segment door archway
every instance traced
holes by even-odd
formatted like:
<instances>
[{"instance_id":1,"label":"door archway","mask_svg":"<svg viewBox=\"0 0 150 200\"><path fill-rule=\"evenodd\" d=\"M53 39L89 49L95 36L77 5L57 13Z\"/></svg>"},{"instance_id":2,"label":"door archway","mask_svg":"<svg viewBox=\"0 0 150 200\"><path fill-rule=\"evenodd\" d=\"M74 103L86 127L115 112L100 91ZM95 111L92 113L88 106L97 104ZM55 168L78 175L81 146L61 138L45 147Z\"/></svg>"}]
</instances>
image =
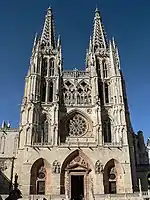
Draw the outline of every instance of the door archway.
<instances>
[{"instance_id":1,"label":"door archway","mask_svg":"<svg viewBox=\"0 0 150 200\"><path fill-rule=\"evenodd\" d=\"M78 150L77 150L73 152L65 159L61 169L60 186L61 190L60 191L61 194L65 194L69 199L76 200L82 200L83 198L87 200L89 199L90 179L91 166L88 160L88 159L82 151Z\"/></svg>"}]
</instances>

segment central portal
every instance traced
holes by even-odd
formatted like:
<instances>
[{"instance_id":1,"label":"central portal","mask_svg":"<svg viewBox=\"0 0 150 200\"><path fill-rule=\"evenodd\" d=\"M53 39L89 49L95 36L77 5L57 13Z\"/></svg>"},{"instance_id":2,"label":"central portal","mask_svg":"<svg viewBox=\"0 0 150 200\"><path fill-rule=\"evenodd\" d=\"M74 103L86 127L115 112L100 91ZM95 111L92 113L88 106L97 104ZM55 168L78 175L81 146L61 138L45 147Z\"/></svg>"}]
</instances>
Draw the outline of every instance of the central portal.
<instances>
[{"instance_id":1,"label":"central portal","mask_svg":"<svg viewBox=\"0 0 150 200\"><path fill-rule=\"evenodd\" d=\"M71 175L71 200L82 200L84 197L84 176L82 175Z\"/></svg>"}]
</instances>

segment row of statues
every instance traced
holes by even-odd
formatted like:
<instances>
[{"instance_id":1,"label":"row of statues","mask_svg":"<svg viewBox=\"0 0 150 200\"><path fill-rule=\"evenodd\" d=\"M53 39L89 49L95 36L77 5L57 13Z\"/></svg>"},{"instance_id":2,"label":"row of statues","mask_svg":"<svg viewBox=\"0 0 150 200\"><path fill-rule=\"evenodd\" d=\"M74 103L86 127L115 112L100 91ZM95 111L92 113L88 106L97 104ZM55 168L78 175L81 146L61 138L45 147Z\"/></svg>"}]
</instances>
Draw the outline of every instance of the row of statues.
<instances>
[{"instance_id":1,"label":"row of statues","mask_svg":"<svg viewBox=\"0 0 150 200\"><path fill-rule=\"evenodd\" d=\"M64 93L64 100L65 104L71 105L72 104L84 105L87 104L85 105L91 104L91 97L90 93L89 95L86 93L72 92L74 93L69 92L65 92L67 93Z\"/></svg>"}]
</instances>

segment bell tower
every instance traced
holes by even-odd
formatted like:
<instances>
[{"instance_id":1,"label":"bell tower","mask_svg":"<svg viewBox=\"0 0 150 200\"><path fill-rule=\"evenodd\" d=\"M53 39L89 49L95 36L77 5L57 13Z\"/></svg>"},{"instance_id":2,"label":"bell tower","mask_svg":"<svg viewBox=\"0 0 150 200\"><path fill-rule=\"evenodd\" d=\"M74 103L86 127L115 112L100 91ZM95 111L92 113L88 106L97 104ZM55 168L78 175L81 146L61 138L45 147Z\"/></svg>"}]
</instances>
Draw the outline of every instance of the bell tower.
<instances>
[{"instance_id":1,"label":"bell tower","mask_svg":"<svg viewBox=\"0 0 150 200\"><path fill-rule=\"evenodd\" d=\"M32 55L30 61L30 66L27 75L25 79L25 88L24 95L21 107L20 132L20 139L19 148L23 148L25 144L26 145L38 145L42 146L42 144L46 145L57 145L58 140L57 137L58 129L59 93L59 88L60 76L62 68L62 63L61 46L60 37L59 37L56 45L56 42L54 26L54 20L51 8L48 8L42 32L41 37L35 36L35 38L32 51Z\"/></svg>"},{"instance_id":2,"label":"bell tower","mask_svg":"<svg viewBox=\"0 0 150 200\"><path fill-rule=\"evenodd\" d=\"M94 76L97 82L97 90L95 95L97 95L97 99L99 100L101 109L102 133L103 136L102 141L103 144L107 143L122 144L120 143L128 144L127 138L127 134L123 134L127 131L126 127L125 114L125 109L123 97L122 79L120 69L120 62L117 47L114 40L108 42L106 34L104 28L101 18L100 13L97 8L95 11L94 24L93 35L90 39L89 48L87 52L87 66L86 70L91 72L91 83ZM113 131L111 127L115 127Z\"/></svg>"}]
</instances>

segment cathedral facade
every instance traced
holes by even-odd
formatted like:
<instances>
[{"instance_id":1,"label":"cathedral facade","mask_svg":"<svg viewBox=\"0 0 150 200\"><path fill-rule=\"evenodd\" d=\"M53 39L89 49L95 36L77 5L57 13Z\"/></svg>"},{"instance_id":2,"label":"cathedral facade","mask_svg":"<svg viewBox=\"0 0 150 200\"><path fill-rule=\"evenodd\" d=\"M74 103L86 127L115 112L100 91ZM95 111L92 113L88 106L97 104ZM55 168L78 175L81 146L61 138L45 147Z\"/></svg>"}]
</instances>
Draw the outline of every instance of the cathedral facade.
<instances>
[{"instance_id":1,"label":"cathedral facade","mask_svg":"<svg viewBox=\"0 0 150 200\"><path fill-rule=\"evenodd\" d=\"M144 199L143 194L147 194L148 188L148 184L149 162L142 131L135 134L132 128L128 106L125 83L120 67L120 61L117 47L114 40L108 41L104 29L98 9L96 9L94 19L94 28L92 37L90 37L89 46L86 52L86 62L84 71L76 69L65 71L63 67L62 47L60 37L56 40L54 26L54 20L51 7L49 8L46 15L43 29L40 37L36 36L34 41L29 69L25 81L25 87L24 94L21 106L19 129L13 129L8 125L4 123L0 131L0 159L1 165L0 188L2 196L8 194L13 188L16 173L18 187L22 194L23 199L67 199L76 200L83 199L87 200L96 199L125 199L129 196L133 199Z\"/></svg>"}]
</instances>

